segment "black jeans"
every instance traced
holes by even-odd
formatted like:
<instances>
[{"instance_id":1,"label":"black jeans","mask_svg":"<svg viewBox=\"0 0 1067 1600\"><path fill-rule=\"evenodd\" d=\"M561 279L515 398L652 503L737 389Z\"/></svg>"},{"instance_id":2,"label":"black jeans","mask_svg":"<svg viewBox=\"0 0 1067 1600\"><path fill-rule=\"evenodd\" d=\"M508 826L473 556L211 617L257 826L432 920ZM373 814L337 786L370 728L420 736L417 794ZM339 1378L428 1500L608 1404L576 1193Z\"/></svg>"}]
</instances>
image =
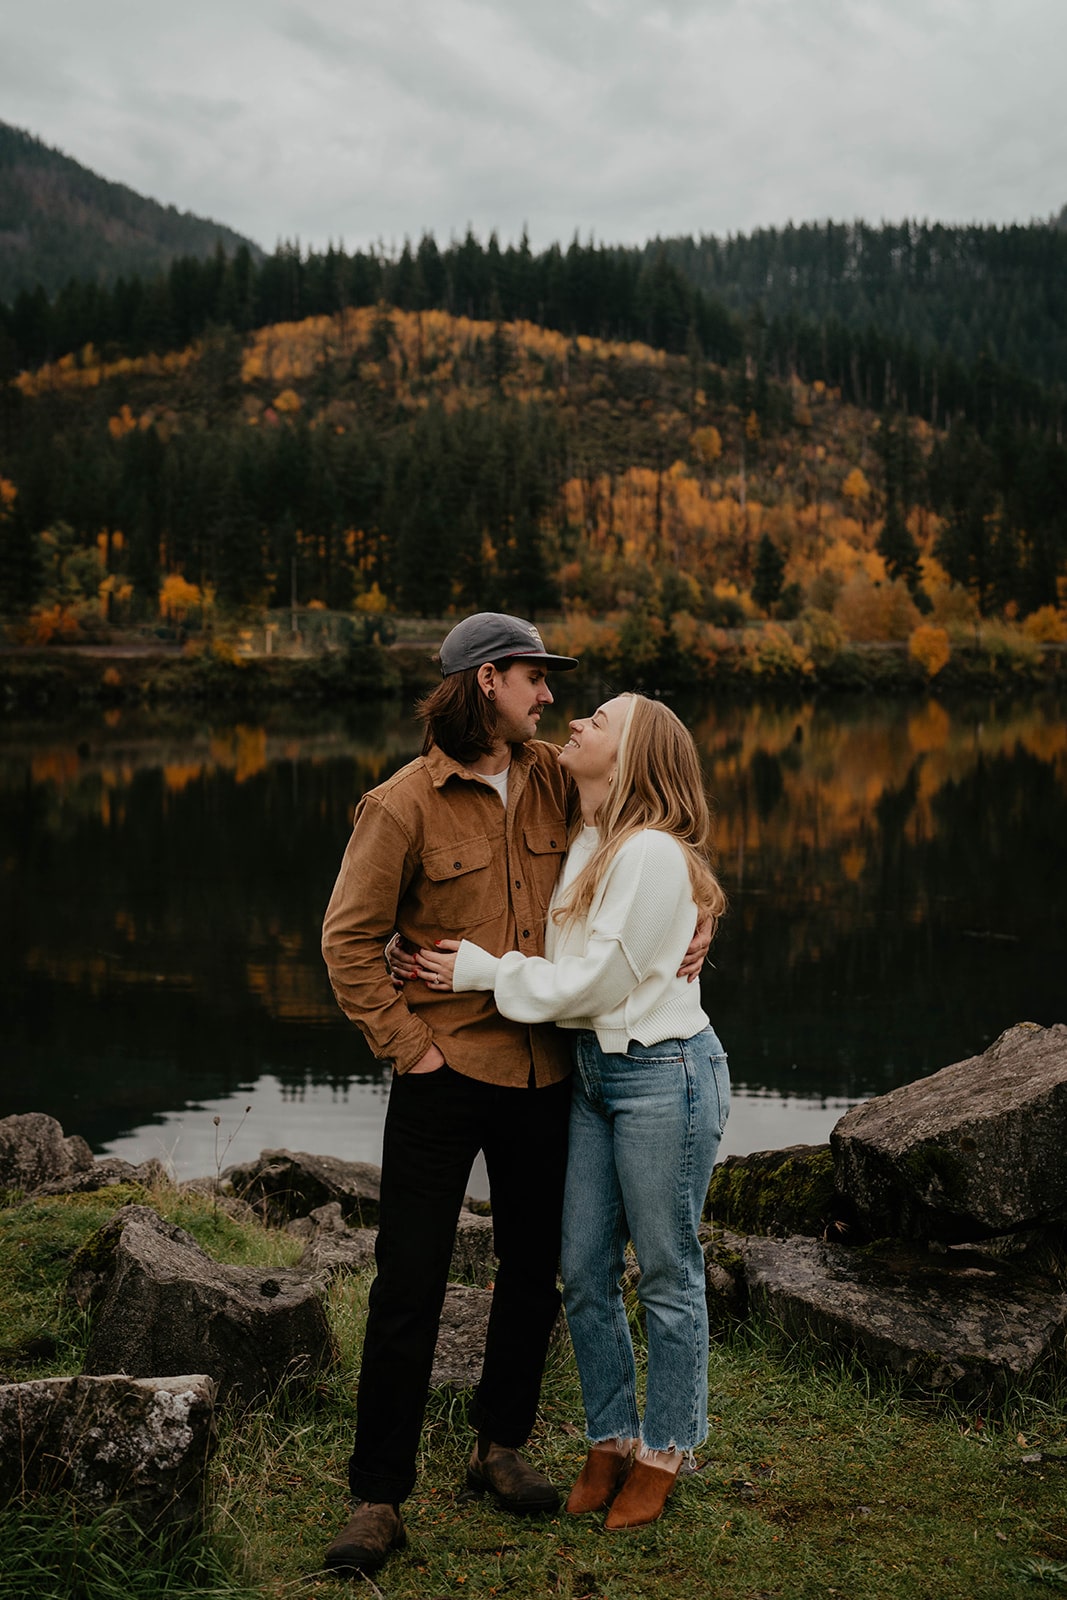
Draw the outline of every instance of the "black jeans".
<instances>
[{"instance_id":1,"label":"black jeans","mask_svg":"<svg viewBox=\"0 0 1067 1600\"><path fill-rule=\"evenodd\" d=\"M399 1503L414 1488L418 1445L458 1216L473 1159L483 1151L490 1183L497 1270L481 1378L469 1413L472 1425L497 1443L519 1449L533 1427L549 1338L560 1306L557 1275L571 1082L543 1088L508 1088L476 1081L445 1066L430 1074L394 1076L385 1125L376 1278L371 1290L358 1393L356 1440L348 1471L353 1496L369 1501Z\"/></svg>"}]
</instances>

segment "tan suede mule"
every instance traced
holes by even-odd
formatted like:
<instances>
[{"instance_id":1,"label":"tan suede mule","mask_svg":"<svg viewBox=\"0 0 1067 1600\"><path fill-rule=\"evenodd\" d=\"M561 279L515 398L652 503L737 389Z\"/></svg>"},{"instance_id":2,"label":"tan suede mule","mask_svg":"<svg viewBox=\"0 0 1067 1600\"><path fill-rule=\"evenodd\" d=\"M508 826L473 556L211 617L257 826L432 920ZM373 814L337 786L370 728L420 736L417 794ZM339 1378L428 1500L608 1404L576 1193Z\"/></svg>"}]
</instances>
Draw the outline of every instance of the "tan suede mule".
<instances>
[{"instance_id":1,"label":"tan suede mule","mask_svg":"<svg viewBox=\"0 0 1067 1600\"><path fill-rule=\"evenodd\" d=\"M658 1519L677 1480L678 1473L652 1466L638 1459L633 1464L609 1511L604 1525L607 1530L615 1531L645 1525Z\"/></svg>"},{"instance_id":2,"label":"tan suede mule","mask_svg":"<svg viewBox=\"0 0 1067 1600\"><path fill-rule=\"evenodd\" d=\"M565 1511L574 1516L603 1510L610 1504L630 1470L631 1457L616 1450L591 1449L566 1501Z\"/></svg>"}]
</instances>

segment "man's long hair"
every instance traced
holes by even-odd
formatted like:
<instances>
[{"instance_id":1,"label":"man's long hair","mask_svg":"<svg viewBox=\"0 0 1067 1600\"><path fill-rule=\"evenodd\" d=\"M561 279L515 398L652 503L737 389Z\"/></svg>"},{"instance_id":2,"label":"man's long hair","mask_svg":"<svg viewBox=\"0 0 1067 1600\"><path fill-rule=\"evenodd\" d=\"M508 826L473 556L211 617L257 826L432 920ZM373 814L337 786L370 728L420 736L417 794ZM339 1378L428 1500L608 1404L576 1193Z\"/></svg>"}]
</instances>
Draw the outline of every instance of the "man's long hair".
<instances>
[{"instance_id":1,"label":"man's long hair","mask_svg":"<svg viewBox=\"0 0 1067 1600\"><path fill-rule=\"evenodd\" d=\"M726 907L726 896L710 864L711 819L699 761L692 736L677 716L663 703L633 693L622 726L613 783L595 818L601 836L595 851L573 883L566 903L552 913L556 921L586 916L608 865L626 839L643 830L650 829L669 834L679 842L686 856L694 903L711 922L712 936Z\"/></svg>"},{"instance_id":2,"label":"man's long hair","mask_svg":"<svg viewBox=\"0 0 1067 1600\"><path fill-rule=\"evenodd\" d=\"M416 711L424 726L423 755L435 746L457 761L467 764L492 752L496 739L497 718L495 706L479 686L477 676L479 668L474 667L451 674L417 703ZM511 662L495 663L499 671L504 671Z\"/></svg>"}]
</instances>

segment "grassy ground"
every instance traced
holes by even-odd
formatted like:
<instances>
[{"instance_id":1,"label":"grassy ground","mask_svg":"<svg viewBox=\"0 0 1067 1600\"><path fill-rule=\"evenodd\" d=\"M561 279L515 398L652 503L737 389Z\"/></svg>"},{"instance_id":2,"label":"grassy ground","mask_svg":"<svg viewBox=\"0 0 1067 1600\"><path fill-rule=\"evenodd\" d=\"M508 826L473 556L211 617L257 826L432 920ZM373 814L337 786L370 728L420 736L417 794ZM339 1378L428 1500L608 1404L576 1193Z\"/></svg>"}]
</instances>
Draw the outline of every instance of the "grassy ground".
<instances>
[{"instance_id":1,"label":"grassy ground","mask_svg":"<svg viewBox=\"0 0 1067 1600\"><path fill-rule=\"evenodd\" d=\"M405 1509L409 1542L362 1592L421 1600L450 1595L612 1600L845 1596L850 1600L1020 1596L1067 1589L1067 1396L1017 1394L995 1415L981 1417L899 1396L847 1362L788 1347L769 1330L749 1327L714 1346L711 1361L711 1432L694 1474L682 1480L661 1522L647 1529L607 1535L596 1517L519 1521L468 1495L461 1485L470 1441L462 1396L436 1395L427 1417L417 1490ZM224 1419L207 1532L177 1556L162 1550L127 1557L113 1518L82 1525L67 1506L12 1507L0 1519L0 1594L18 1600L147 1600L154 1596L286 1600L339 1594L339 1584L318 1570L322 1550L346 1515L344 1485L367 1282L350 1278L331 1292L331 1314L343 1356L309 1396L280 1396L270 1408ZM10 1380L77 1371L86 1331L83 1317L62 1304L61 1290L71 1252L130 1193L11 1205L0 1212L0 1369ZM550 1359L541 1421L529 1452L561 1486L570 1483L584 1457L578 1388L568 1345L562 1340ZM208 1202L161 1193L151 1199L221 1259L281 1264L293 1258L291 1239L214 1217Z\"/></svg>"}]
</instances>

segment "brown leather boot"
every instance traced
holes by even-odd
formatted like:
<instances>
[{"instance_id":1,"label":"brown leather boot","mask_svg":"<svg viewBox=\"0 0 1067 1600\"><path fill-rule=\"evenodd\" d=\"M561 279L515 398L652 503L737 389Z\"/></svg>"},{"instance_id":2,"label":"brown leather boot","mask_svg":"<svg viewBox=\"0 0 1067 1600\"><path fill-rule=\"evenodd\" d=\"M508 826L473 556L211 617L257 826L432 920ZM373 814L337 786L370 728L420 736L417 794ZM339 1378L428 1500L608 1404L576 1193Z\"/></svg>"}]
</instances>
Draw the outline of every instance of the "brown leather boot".
<instances>
[{"instance_id":1,"label":"brown leather boot","mask_svg":"<svg viewBox=\"0 0 1067 1600\"><path fill-rule=\"evenodd\" d=\"M633 1464L607 1515L604 1526L612 1531L648 1524L658 1519L677 1480L677 1472L655 1467L637 1458Z\"/></svg>"},{"instance_id":2,"label":"brown leather boot","mask_svg":"<svg viewBox=\"0 0 1067 1600\"><path fill-rule=\"evenodd\" d=\"M477 1446L467 1467L466 1480L467 1488L479 1495L490 1494L502 1508L518 1514L535 1514L554 1513L559 1510L560 1495L545 1476L527 1463L516 1449L491 1443L482 1454L482 1445Z\"/></svg>"},{"instance_id":3,"label":"brown leather boot","mask_svg":"<svg viewBox=\"0 0 1067 1600\"><path fill-rule=\"evenodd\" d=\"M324 1556L324 1567L340 1573L369 1574L381 1567L391 1552L405 1545L406 1536L399 1510L390 1503L357 1502L348 1522L328 1547Z\"/></svg>"},{"instance_id":4,"label":"brown leather boot","mask_svg":"<svg viewBox=\"0 0 1067 1600\"><path fill-rule=\"evenodd\" d=\"M630 1470L631 1456L612 1448L600 1449L594 1447L589 1450L586 1460L574 1484L564 1508L567 1513L577 1515L603 1510L610 1504Z\"/></svg>"}]
</instances>

